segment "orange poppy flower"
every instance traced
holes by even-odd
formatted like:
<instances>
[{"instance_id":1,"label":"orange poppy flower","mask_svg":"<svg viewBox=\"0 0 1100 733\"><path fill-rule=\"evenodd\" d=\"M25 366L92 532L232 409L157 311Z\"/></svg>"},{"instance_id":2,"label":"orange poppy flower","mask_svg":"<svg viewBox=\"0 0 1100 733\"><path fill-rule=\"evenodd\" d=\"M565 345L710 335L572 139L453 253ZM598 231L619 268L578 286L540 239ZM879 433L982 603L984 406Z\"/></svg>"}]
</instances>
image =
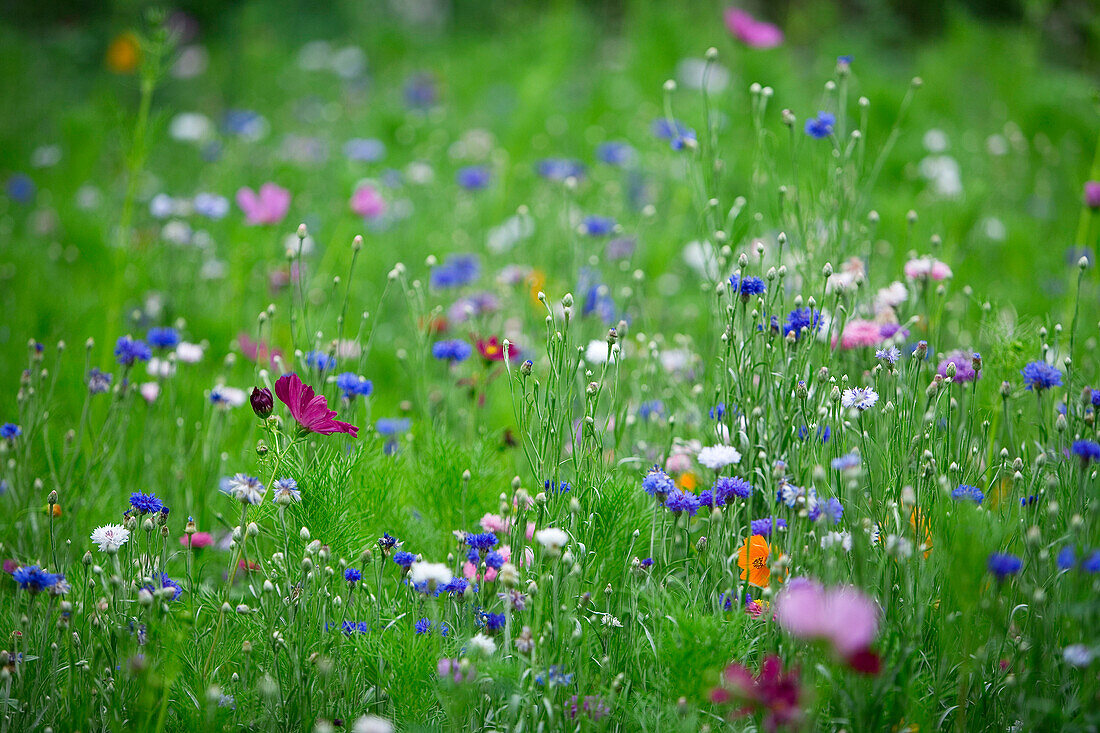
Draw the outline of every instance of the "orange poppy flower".
<instances>
[{"instance_id":1,"label":"orange poppy flower","mask_svg":"<svg viewBox=\"0 0 1100 733\"><path fill-rule=\"evenodd\" d=\"M698 477L692 472L689 471L682 474L679 478L677 482L680 488L691 493L698 486Z\"/></svg>"},{"instance_id":2,"label":"orange poppy flower","mask_svg":"<svg viewBox=\"0 0 1100 733\"><path fill-rule=\"evenodd\" d=\"M741 570L740 580L748 579L749 583L758 587L765 588L770 585L770 572L768 564L770 549L766 539L760 535L754 535L745 540L743 545L739 551L738 560L738 566ZM778 583L782 580L777 578Z\"/></svg>"},{"instance_id":3,"label":"orange poppy flower","mask_svg":"<svg viewBox=\"0 0 1100 733\"><path fill-rule=\"evenodd\" d=\"M125 32L115 37L111 42L106 53L106 65L113 72L123 74L133 73L138 67L140 60L140 49L137 38L133 33Z\"/></svg>"}]
</instances>

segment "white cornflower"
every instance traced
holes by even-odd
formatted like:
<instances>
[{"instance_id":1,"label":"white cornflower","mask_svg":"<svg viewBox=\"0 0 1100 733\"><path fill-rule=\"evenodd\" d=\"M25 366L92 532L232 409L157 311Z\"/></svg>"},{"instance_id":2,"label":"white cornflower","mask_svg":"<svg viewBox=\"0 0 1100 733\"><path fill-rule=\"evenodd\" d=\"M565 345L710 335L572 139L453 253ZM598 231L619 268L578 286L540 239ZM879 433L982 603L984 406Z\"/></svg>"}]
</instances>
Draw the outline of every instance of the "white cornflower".
<instances>
[{"instance_id":1,"label":"white cornflower","mask_svg":"<svg viewBox=\"0 0 1100 733\"><path fill-rule=\"evenodd\" d=\"M880 396L871 388L867 387L848 388L842 393L841 403L844 408L854 408L862 411L874 406L877 402Z\"/></svg>"},{"instance_id":2,"label":"white cornflower","mask_svg":"<svg viewBox=\"0 0 1100 733\"><path fill-rule=\"evenodd\" d=\"M235 498L243 503L250 504L257 504L262 503L264 487L258 478L249 476L243 473L238 473L228 481L228 487L230 492Z\"/></svg>"},{"instance_id":3,"label":"white cornflower","mask_svg":"<svg viewBox=\"0 0 1100 733\"><path fill-rule=\"evenodd\" d=\"M561 550L568 542L568 536L565 531L558 528L549 527L539 530L535 533L534 537L547 551L552 556L557 556Z\"/></svg>"},{"instance_id":4,"label":"white cornflower","mask_svg":"<svg viewBox=\"0 0 1100 733\"><path fill-rule=\"evenodd\" d=\"M1072 666L1081 668L1086 667L1091 663L1093 656L1092 651L1086 646L1082 644L1075 644L1066 647L1063 651L1063 657L1066 662Z\"/></svg>"},{"instance_id":5,"label":"white cornflower","mask_svg":"<svg viewBox=\"0 0 1100 733\"><path fill-rule=\"evenodd\" d=\"M410 571L410 578L413 585L419 585L426 582L429 590L434 590L434 588L451 582L453 575L446 565L439 563L431 563L420 561L413 564Z\"/></svg>"},{"instance_id":6,"label":"white cornflower","mask_svg":"<svg viewBox=\"0 0 1100 733\"><path fill-rule=\"evenodd\" d=\"M387 719L372 715L364 715L355 720L351 729L352 733L393 733L394 728L391 722Z\"/></svg>"},{"instance_id":7,"label":"white cornflower","mask_svg":"<svg viewBox=\"0 0 1100 733\"><path fill-rule=\"evenodd\" d=\"M186 363L197 363L203 358L203 346L187 342L182 342L175 348L176 357L178 361Z\"/></svg>"},{"instance_id":8,"label":"white cornflower","mask_svg":"<svg viewBox=\"0 0 1100 733\"><path fill-rule=\"evenodd\" d=\"M239 407L243 405L247 399L247 395L243 390L222 385L217 385L210 391L210 399L213 404L224 409Z\"/></svg>"},{"instance_id":9,"label":"white cornflower","mask_svg":"<svg viewBox=\"0 0 1100 733\"><path fill-rule=\"evenodd\" d=\"M123 525L117 525L109 524L97 528L91 534L91 539L94 544L98 545L100 551L112 554L116 553L121 546L127 543L130 535L129 531Z\"/></svg>"},{"instance_id":10,"label":"white cornflower","mask_svg":"<svg viewBox=\"0 0 1100 733\"><path fill-rule=\"evenodd\" d=\"M478 655L488 657L495 653L496 649L496 642L490 637L481 632L469 640L468 648L473 655Z\"/></svg>"},{"instance_id":11,"label":"white cornflower","mask_svg":"<svg viewBox=\"0 0 1100 733\"><path fill-rule=\"evenodd\" d=\"M719 470L731 464L735 464L739 462L741 458L741 453L731 446L725 445L716 445L703 448L698 452L697 459L700 464L708 468L715 470Z\"/></svg>"}]
</instances>

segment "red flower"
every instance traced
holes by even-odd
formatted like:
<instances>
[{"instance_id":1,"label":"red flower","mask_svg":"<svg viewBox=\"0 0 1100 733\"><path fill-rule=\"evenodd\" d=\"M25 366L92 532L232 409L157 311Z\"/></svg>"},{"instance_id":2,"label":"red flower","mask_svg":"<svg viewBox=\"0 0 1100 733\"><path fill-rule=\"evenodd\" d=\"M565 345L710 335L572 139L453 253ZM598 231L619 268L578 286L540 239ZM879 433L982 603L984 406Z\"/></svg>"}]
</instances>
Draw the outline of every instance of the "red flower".
<instances>
[{"instance_id":1,"label":"red flower","mask_svg":"<svg viewBox=\"0 0 1100 733\"><path fill-rule=\"evenodd\" d=\"M767 730L774 731L780 726L796 721L802 715L798 705L800 693L797 673L793 671L783 674L781 660L776 656L772 655L765 658L758 674L754 676L745 666L732 662L723 673L723 687L717 688L711 692L711 701L717 704L739 701L743 705L733 712L732 716L737 717L757 711L765 711L764 723Z\"/></svg>"},{"instance_id":2,"label":"red flower","mask_svg":"<svg viewBox=\"0 0 1100 733\"><path fill-rule=\"evenodd\" d=\"M315 393L312 387L304 384L296 374L292 373L281 377L275 383L275 392L280 401L286 404L292 416L305 431L328 435L336 432L345 433L357 438L358 428L348 423L335 420L337 413L329 409L325 397Z\"/></svg>"},{"instance_id":3,"label":"red flower","mask_svg":"<svg viewBox=\"0 0 1100 733\"><path fill-rule=\"evenodd\" d=\"M850 667L857 672L868 675L877 675L881 670L881 659L875 652L868 648L864 648L848 656L847 661Z\"/></svg>"},{"instance_id":4,"label":"red flower","mask_svg":"<svg viewBox=\"0 0 1100 733\"><path fill-rule=\"evenodd\" d=\"M504 344L495 336L488 339L476 339L476 345L478 350L482 357L488 361L505 362ZM518 359L520 355L520 350L515 344L509 343L507 357L508 361L514 361Z\"/></svg>"}]
</instances>

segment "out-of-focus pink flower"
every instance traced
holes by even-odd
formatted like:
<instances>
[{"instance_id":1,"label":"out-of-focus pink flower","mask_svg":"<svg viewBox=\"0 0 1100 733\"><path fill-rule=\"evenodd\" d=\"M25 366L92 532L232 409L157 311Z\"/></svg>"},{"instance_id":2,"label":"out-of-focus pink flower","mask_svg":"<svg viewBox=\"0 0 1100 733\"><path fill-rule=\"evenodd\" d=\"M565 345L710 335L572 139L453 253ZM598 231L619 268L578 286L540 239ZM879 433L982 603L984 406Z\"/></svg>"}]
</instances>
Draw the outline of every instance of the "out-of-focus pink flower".
<instances>
[{"instance_id":1,"label":"out-of-focus pink flower","mask_svg":"<svg viewBox=\"0 0 1100 733\"><path fill-rule=\"evenodd\" d=\"M291 195L289 191L276 184L268 182L262 185L257 193L248 187L242 187L237 191L236 198L238 205L244 213L249 224L254 225L275 224L281 222L285 217L288 211L291 199Z\"/></svg>"},{"instance_id":2,"label":"out-of-focus pink flower","mask_svg":"<svg viewBox=\"0 0 1100 733\"><path fill-rule=\"evenodd\" d=\"M140 393L147 403L153 403L158 397L160 393L160 385L156 382L147 382L141 384L139 388Z\"/></svg>"},{"instance_id":3,"label":"out-of-focus pink flower","mask_svg":"<svg viewBox=\"0 0 1100 733\"><path fill-rule=\"evenodd\" d=\"M1087 181L1084 186L1084 200L1087 206L1093 209L1100 209L1100 181Z\"/></svg>"},{"instance_id":4,"label":"out-of-focus pink flower","mask_svg":"<svg viewBox=\"0 0 1100 733\"><path fill-rule=\"evenodd\" d=\"M880 323L863 319L852 319L845 326L839 340L840 348L845 349L873 346L880 344L884 340ZM834 336L834 347L836 340Z\"/></svg>"},{"instance_id":5,"label":"out-of-focus pink flower","mask_svg":"<svg viewBox=\"0 0 1100 733\"><path fill-rule=\"evenodd\" d=\"M679 474L691 470L693 463L691 455L683 453L674 453L667 459L665 468L666 472Z\"/></svg>"},{"instance_id":6,"label":"out-of-focus pink flower","mask_svg":"<svg viewBox=\"0 0 1100 733\"><path fill-rule=\"evenodd\" d=\"M358 427L348 423L335 420L337 413L329 409L326 398L322 395L315 394L313 388L304 384L296 374L292 373L281 377L275 382L275 395L288 407L292 416L304 430L321 434L345 433L357 438Z\"/></svg>"},{"instance_id":7,"label":"out-of-focus pink flower","mask_svg":"<svg viewBox=\"0 0 1100 733\"><path fill-rule=\"evenodd\" d=\"M829 641L839 654L846 658L867 649L877 634L879 621L879 610L874 600L854 586L840 586L826 588L811 579L792 579L777 596L775 602L776 618L782 627L794 636L806 639L823 639Z\"/></svg>"},{"instance_id":8,"label":"out-of-focus pink flower","mask_svg":"<svg viewBox=\"0 0 1100 733\"><path fill-rule=\"evenodd\" d=\"M180 537L180 545L189 546L194 549L202 549L211 545L214 543L214 538L210 533L204 532L196 532L190 536L186 535Z\"/></svg>"},{"instance_id":9,"label":"out-of-focus pink flower","mask_svg":"<svg viewBox=\"0 0 1100 733\"><path fill-rule=\"evenodd\" d=\"M913 259L907 262L904 267L905 276L911 280L926 280L941 281L952 277L953 273L948 265L932 257L922 257Z\"/></svg>"},{"instance_id":10,"label":"out-of-focus pink flower","mask_svg":"<svg viewBox=\"0 0 1100 733\"><path fill-rule=\"evenodd\" d=\"M510 520L495 514L486 513L481 519L479 523L483 531L503 534L509 532L510 528Z\"/></svg>"},{"instance_id":11,"label":"out-of-focus pink flower","mask_svg":"<svg viewBox=\"0 0 1100 733\"><path fill-rule=\"evenodd\" d=\"M526 526L526 530L525 534L527 540L532 540L535 532L536 526L535 522L529 521Z\"/></svg>"},{"instance_id":12,"label":"out-of-focus pink flower","mask_svg":"<svg viewBox=\"0 0 1100 733\"><path fill-rule=\"evenodd\" d=\"M13 574L15 570L20 567L20 563L14 559L8 559L3 560L3 572L10 574Z\"/></svg>"},{"instance_id":13,"label":"out-of-focus pink flower","mask_svg":"<svg viewBox=\"0 0 1100 733\"><path fill-rule=\"evenodd\" d=\"M370 184L361 184L355 190L350 200L350 208L356 215L371 219L377 218L385 212L386 206L385 202L378 190Z\"/></svg>"},{"instance_id":14,"label":"out-of-focus pink flower","mask_svg":"<svg viewBox=\"0 0 1100 733\"><path fill-rule=\"evenodd\" d=\"M272 350L266 342L253 340L247 333L243 332L238 334L237 340L242 354L251 361L255 363L263 363L271 367L275 367L275 357L282 357L282 352L278 350Z\"/></svg>"},{"instance_id":15,"label":"out-of-focus pink flower","mask_svg":"<svg viewBox=\"0 0 1100 733\"><path fill-rule=\"evenodd\" d=\"M764 658L759 672L754 676L750 670L738 663L730 663L723 672L722 686L711 690L710 701L716 704L732 704L736 706L730 717L740 717L756 711L765 712L764 723L766 729L773 732L780 727L798 720L802 714L799 706L800 686L797 672L791 671L784 674L782 670L782 662L779 657L771 655Z\"/></svg>"},{"instance_id":16,"label":"out-of-focus pink flower","mask_svg":"<svg viewBox=\"0 0 1100 733\"><path fill-rule=\"evenodd\" d=\"M770 23L758 20L742 9L732 7L725 10L724 17L727 28L736 38L752 48L764 49L773 48L780 45L783 41L783 33L778 27Z\"/></svg>"}]
</instances>

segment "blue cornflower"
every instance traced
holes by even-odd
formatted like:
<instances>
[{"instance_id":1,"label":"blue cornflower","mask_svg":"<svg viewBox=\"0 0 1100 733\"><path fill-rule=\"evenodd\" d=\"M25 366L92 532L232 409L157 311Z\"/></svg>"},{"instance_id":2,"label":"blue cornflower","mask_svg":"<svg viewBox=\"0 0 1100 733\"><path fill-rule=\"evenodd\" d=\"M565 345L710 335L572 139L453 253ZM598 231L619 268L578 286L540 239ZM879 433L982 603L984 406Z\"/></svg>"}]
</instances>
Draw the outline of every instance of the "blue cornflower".
<instances>
[{"instance_id":1,"label":"blue cornflower","mask_svg":"<svg viewBox=\"0 0 1100 733\"><path fill-rule=\"evenodd\" d=\"M687 147L694 147L697 139L695 131L678 121L660 118L655 120L652 127L653 133L656 137L669 141L670 147L674 150L681 150Z\"/></svg>"},{"instance_id":2,"label":"blue cornflower","mask_svg":"<svg viewBox=\"0 0 1100 733\"><path fill-rule=\"evenodd\" d=\"M381 140L369 138L354 138L348 140L343 147L343 154L350 160L362 162L378 162L386 156L386 146Z\"/></svg>"},{"instance_id":3,"label":"blue cornflower","mask_svg":"<svg viewBox=\"0 0 1100 733\"><path fill-rule=\"evenodd\" d=\"M837 62L839 66L847 67L852 63L853 57L852 55L842 55L837 57Z\"/></svg>"},{"instance_id":4,"label":"blue cornflower","mask_svg":"<svg viewBox=\"0 0 1100 733\"><path fill-rule=\"evenodd\" d=\"M585 173L585 167L582 162L572 159L548 158L537 162L536 169L539 176L554 181L563 181L569 178L581 179Z\"/></svg>"},{"instance_id":5,"label":"blue cornflower","mask_svg":"<svg viewBox=\"0 0 1100 733\"><path fill-rule=\"evenodd\" d=\"M506 621L505 613L495 613L483 612L481 620L483 621L485 629L490 632L497 632L504 628Z\"/></svg>"},{"instance_id":6,"label":"blue cornflower","mask_svg":"<svg viewBox=\"0 0 1100 733\"><path fill-rule=\"evenodd\" d=\"M1095 462L1100 461L1100 443L1088 440L1078 440L1073 443L1071 448L1072 452L1080 458L1083 465L1087 465L1091 461Z\"/></svg>"},{"instance_id":7,"label":"blue cornflower","mask_svg":"<svg viewBox=\"0 0 1100 733\"><path fill-rule=\"evenodd\" d=\"M751 534L766 537L771 535L773 528L773 519L775 529L782 530L787 528L787 524L785 520L781 518L766 517L750 521Z\"/></svg>"},{"instance_id":8,"label":"blue cornflower","mask_svg":"<svg viewBox=\"0 0 1100 733\"><path fill-rule=\"evenodd\" d=\"M465 361L472 353L473 347L468 343L460 339L441 340L433 344L432 353L433 357L439 360L453 362L451 363Z\"/></svg>"},{"instance_id":9,"label":"blue cornflower","mask_svg":"<svg viewBox=\"0 0 1100 733\"><path fill-rule=\"evenodd\" d=\"M642 488L649 494L663 501L664 497L673 492L676 488L675 483L665 472L655 465L647 474L642 482Z\"/></svg>"},{"instance_id":10,"label":"blue cornflower","mask_svg":"<svg viewBox=\"0 0 1100 733\"><path fill-rule=\"evenodd\" d=\"M713 420L720 421L723 419L726 409L725 404L720 402L709 410L709 417Z\"/></svg>"},{"instance_id":11,"label":"blue cornflower","mask_svg":"<svg viewBox=\"0 0 1100 733\"><path fill-rule=\"evenodd\" d=\"M170 349L175 347L181 342L181 337L176 329L169 327L159 327L157 328L152 328L148 331L146 339L149 345L155 348L164 349Z\"/></svg>"},{"instance_id":12,"label":"blue cornflower","mask_svg":"<svg viewBox=\"0 0 1100 733\"><path fill-rule=\"evenodd\" d=\"M664 415L665 409L663 402L660 400L650 400L642 403L639 407L636 415L644 422L657 419Z\"/></svg>"},{"instance_id":13,"label":"blue cornflower","mask_svg":"<svg viewBox=\"0 0 1100 733\"><path fill-rule=\"evenodd\" d=\"M87 385L88 389L91 394L98 394L107 392L110 388L113 378L112 374L103 372L97 368L94 367L89 370L87 377Z\"/></svg>"},{"instance_id":14,"label":"blue cornflower","mask_svg":"<svg viewBox=\"0 0 1100 733\"><path fill-rule=\"evenodd\" d=\"M829 518L835 524L840 522L844 512L844 508L841 502L837 498L833 497L823 502L818 502L809 513L808 516L811 521L816 521L823 516Z\"/></svg>"},{"instance_id":15,"label":"blue cornflower","mask_svg":"<svg viewBox=\"0 0 1100 733\"><path fill-rule=\"evenodd\" d=\"M487 567L499 570L504 563L504 558L503 554L497 551L491 551L486 555L485 562Z\"/></svg>"},{"instance_id":16,"label":"blue cornflower","mask_svg":"<svg viewBox=\"0 0 1100 733\"><path fill-rule=\"evenodd\" d=\"M805 490L801 487L796 486L785 481L781 481L777 494L777 503L783 503L790 507L794 507L798 499L805 496Z\"/></svg>"},{"instance_id":17,"label":"blue cornflower","mask_svg":"<svg viewBox=\"0 0 1100 733\"><path fill-rule=\"evenodd\" d=\"M548 674L545 678L540 672L535 678L536 683L540 685L545 685L548 678L550 686L562 686L571 684L575 675L571 673L565 673L562 667L558 665L551 665L548 670Z\"/></svg>"},{"instance_id":18,"label":"blue cornflower","mask_svg":"<svg viewBox=\"0 0 1100 733\"><path fill-rule=\"evenodd\" d=\"M833 459L831 462L832 469L840 471L848 471L858 469L861 464L861 458L858 452L853 451Z\"/></svg>"},{"instance_id":19,"label":"blue cornflower","mask_svg":"<svg viewBox=\"0 0 1100 733\"><path fill-rule=\"evenodd\" d=\"M416 555L412 553L404 551L399 551L394 554L393 559L396 564L406 569L410 568L416 559Z\"/></svg>"},{"instance_id":20,"label":"blue cornflower","mask_svg":"<svg viewBox=\"0 0 1100 733\"><path fill-rule=\"evenodd\" d=\"M376 422L376 429L379 434L386 436L394 435L408 431L412 421L408 418L379 418Z\"/></svg>"},{"instance_id":21,"label":"blue cornflower","mask_svg":"<svg viewBox=\"0 0 1100 733\"><path fill-rule=\"evenodd\" d=\"M414 630L417 635L421 635L430 633L432 622L427 618L421 618L414 624Z\"/></svg>"},{"instance_id":22,"label":"blue cornflower","mask_svg":"<svg viewBox=\"0 0 1100 733\"><path fill-rule=\"evenodd\" d=\"M960 484L957 488L953 490L951 494L952 498L958 501L967 500L972 500L975 504L980 505L984 499L984 494L981 489L970 485Z\"/></svg>"},{"instance_id":23,"label":"blue cornflower","mask_svg":"<svg viewBox=\"0 0 1100 733\"><path fill-rule=\"evenodd\" d=\"M13 577L20 587L32 593L37 593L50 588L64 579L64 575L50 573L35 565L20 567L14 571Z\"/></svg>"},{"instance_id":24,"label":"blue cornflower","mask_svg":"<svg viewBox=\"0 0 1100 733\"><path fill-rule=\"evenodd\" d=\"M1056 557L1056 563L1058 568L1062 570L1067 570L1073 567L1076 562L1076 553L1073 545L1067 545L1061 549Z\"/></svg>"},{"instance_id":25,"label":"blue cornflower","mask_svg":"<svg viewBox=\"0 0 1100 733\"><path fill-rule=\"evenodd\" d=\"M350 584L354 584L361 580L362 575L360 569L349 567L344 570L344 579Z\"/></svg>"},{"instance_id":26,"label":"blue cornflower","mask_svg":"<svg viewBox=\"0 0 1100 733\"><path fill-rule=\"evenodd\" d=\"M592 314L598 315L604 323L611 324L618 320L615 304L607 286L600 281L599 274L589 268L582 268L576 290L584 294L581 313L586 316Z\"/></svg>"},{"instance_id":27,"label":"blue cornflower","mask_svg":"<svg viewBox=\"0 0 1100 733\"><path fill-rule=\"evenodd\" d=\"M700 505L699 498L694 494L680 490L676 490L669 494L665 503L666 508L678 515L685 511L691 516L695 515Z\"/></svg>"},{"instance_id":28,"label":"blue cornflower","mask_svg":"<svg viewBox=\"0 0 1100 733\"><path fill-rule=\"evenodd\" d=\"M21 173L15 173L7 180L7 193L10 198L18 203L24 204L28 203L33 199L36 189L35 185L31 178L25 174Z\"/></svg>"},{"instance_id":29,"label":"blue cornflower","mask_svg":"<svg viewBox=\"0 0 1100 733\"><path fill-rule=\"evenodd\" d=\"M436 289L457 288L468 284L479 278L481 271L480 260L473 254L456 254L447 257L444 262L433 267L429 277L429 281L432 288Z\"/></svg>"},{"instance_id":30,"label":"blue cornflower","mask_svg":"<svg viewBox=\"0 0 1100 733\"><path fill-rule=\"evenodd\" d=\"M632 163L636 158L636 152L632 146L625 142L609 141L599 145L596 150L596 156L599 161L618 167L625 167Z\"/></svg>"},{"instance_id":31,"label":"blue cornflower","mask_svg":"<svg viewBox=\"0 0 1100 733\"><path fill-rule=\"evenodd\" d=\"M1022 507L1026 507L1030 506L1034 504L1038 501L1038 497L1035 495L1030 495L1026 497L1021 497L1020 502Z\"/></svg>"},{"instance_id":32,"label":"blue cornflower","mask_svg":"<svg viewBox=\"0 0 1100 733\"><path fill-rule=\"evenodd\" d=\"M429 109L437 103L439 95L438 85L435 76L427 72L419 72L409 77L405 84L403 93L406 105L414 109Z\"/></svg>"},{"instance_id":33,"label":"blue cornflower","mask_svg":"<svg viewBox=\"0 0 1100 733\"><path fill-rule=\"evenodd\" d=\"M378 538L377 543L380 548L385 552L395 548L396 547L401 544L398 539L384 532L382 537Z\"/></svg>"},{"instance_id":34,"label":"blue cornflower","mask_svg":"<svg viewBox=\"0 0 1100 733\"><path fill-rule=\"evenodd\" d=\"M336 385L342 391L345 398L351 400L358 396L369 396L373 391L373 383L369 380L352 372L346 372L336 376Z\"/></svg>"},{"instance_id":35,"label":"blue cornflower","mask_svg":"<svg viewBox=\"0 0 1100 733\"><path fill-rule=\"evenodd\" d=\"M491 172L486 166L470 166L459 169L456 174L456 181L459 185L468 190L480 190L488 187L491 181Z\"/></svg>"},{"instance_id":36,"label":"blue cornflower","mask_svg":"<svg viewBox=\"0 0 1100 733\"><path fill-rule=\"evenodd\" d=\"M549 493L556 494L566 493L571 491L571 484L566 481L561 481L559 484L549 479L544 481L544 490Z\"/></svg>"},{"instance_id":37,"label":"blue cornflower","mask_svg":"<svg viewBox=\"0 0 1100 733\"><path fill-rule=\"evenodd\" d=\"M1100 572L1100 550L1092 550L1089 554L1081 563L1081 570L1085 572L1092 573Z\"/></svg>"},{"instance_id":38,"label":"blue cornflower","mask_svg":"<svg viewBox=\"0 0 1100 733\"><path fill-rule=\"evenodd\" d=\"M0 438L8 440L13 440L21 435L22 431L19 425L10 422L0 425Z\"/></svg>"},{"instance_id":39,"label":"blue cornflower","mask_svg":"<svg viewBox=\"0 0 1100 733\"><path fill-rule=\"evenodd\" d=\"M277 479L272 485L273 493L272 501L277 504L284 506L293 502L301 502L301 492L295 479L288 477Z\"/></svg>"},{"instance_id":40,"label":"blue cornflower","mask_svg":"<svg viewBox=\"0 0 1100 733\"><path fill-rule=\"evenodd\" d=\"M311 350L305 355L304 360L307 367L312 368L320 372L331 370L335 368L337 363L335 357L319 350Z\"/></svg>"},{"instance_id":41,"label":"blue cornflower","mask_svg":"<svg viewBox=\"0 0 1100 733\"><path fill-rule=\"evenodd\" d=\"M1094 407L1100 408L1100 389L1090 389L1090 398L1091 402Z\"/></svg>"},{"instance_id":42,"label":"blue cornflower","mask_svg":"<svg viewBox=\"0 0 1100 733\"><path fill-rule=\"evenodd\" d=\"M467 534L465 538L466 544L482 553L486 552L497 545L500 542L494 533L490 532L475 534Z\"/></svg>"},{"instance_id":43,"label":"blue cornflower","mask_svg":"<svg viewBox=\"0 0 1100 733\"><path fill-rule=\"evenodd\" d=\"M1003 581L1006 578L1019 572L1022 568L1023 564L1021 559L1014 555L1007 553L994 553L989 556L988 563L988 568L990 572L996 576L999 581Z\"/></svg>"},{"instance_id":44,"label":"blue cornflower","mask_svg":"<svg viewBox=\"0 0 1100 733\"><path fill-rule=\"evenodd\" d=\"M831 436L831 430L829 426L821 426L819 425L816 430L816 436L820 439L823 444L828 442ZM809 430L807 426L803 426L798 429L798 436L800 440L806 440L809 435Z\"/></svg>"},{"instance_id":45,"label":"blue cornflower","mask_svg":"<svg viewBox=\"0 0 1100 733\"><path fill-rule=\"evenodd\" d=\"M162 502L152 493L146 494L138 492L131 493L129 502L133 510L137 511L139 515L158 513L165 508Z\"/></svg>"},{"instance_id":46,"label":"blue cornflower","mask_svg":"<svg viewBox=\"0 0 1100 733\"><path fill-rule=\"evenodd\" d=\"M614 218L593 215L585 217L581 224L581 231L589 236L596 237L607 236L613 233L617 224Z\"/></svg>"},{"instance_id":47,"label":"blue cornflower","mask_svg":"<svg viewBox=\"0 0 1100 733\"><path fill-rule=\"evenodd\" d=\"M748 498L752 492L752 485L745 480L739 477L718 477L714 483L713 488L714 494L718 504L726 504L733 500L734 497L741 498Z\"/></svg>"},{"instance_id":48,"label":"blue cornflower","mask_svg":"<svg viewBox=\"0 0 1100 733\"><path fill-rule=\"evenodd\" d=\"M183 591L182 587L179 584L164 573L160 573L159 578L160 588L171 588L174 592L171 600L173 601L179 598ZM151 592L157 590L153 585L147 585L146 588Z\"/></svg>"},{"instance_id":49,"label":"blue cornflower","mask_svg":"<svg viewBox=\"0 0 1100 733\"><path fill-rule=\"evenodd\" d=\"M150 348L142 341L133 339L129 336L123 336L118 339L114 350L114 354L119 364L123 366L130 366L137 361L148 361L152 356Z\"/></svg>"},{"instance_id":50,"label":"blue cornflower","mask_svg":"<svg viewBox=\"0 0 1100 733\"><path fill-rule=\"evenodd\" d=\"M1062 384L1062 372L1053 366L1041 361L1035 361L1026 365L1020 372L1024 379L1028 390L1042 391Z\"/></svg>"},{"instance_id":51,"label":"blue cornflower","mask_svg":"<svg viewBox=\"0 0 1100 733\"><path fill-rule=\"evenodd\" d=\"M341 626L341 628L344 634L349 636L355 633L366 634L369 632L369 625L365 622L344 621Z\"/></svg>"},{"instance_id":52,"label":"blue cornflower","mask_svg":"<svg viewBox=\"0 0 1100 733\"><path fill-rule=\"evenodd\" d=\"M442 585L437 588L436 595L447 594L453 596L462 596L470 583L464 578L454 577L449 583ZM474 590L477 590L476 585Z\"/></svg>"},{"instance_id":53,"label":"blue cornflower","mask_svg":"<svg viewBox=\"0 0 1100 733\"><path fill-rule=\"evenodd\" d=\"M651 558L644 558L640 564L642 568L651 568L655 561Z\"/></svg>"},{"instance_id":54,"label":"blue cornflower","mask_svg":"<svg viewBox=\"0 0 1100 733\"><path fill-rule=\"evenodd\" d=\"M835 116L829 113L823 111L819 111L817 117L807 119L805 125L805 133L811 137L818 139L822 139L832 135L835 122Z\"/></svg>"},{"instance_id":55,"label":"blue cornflower","mask_svg":"<svg viewBox=\"0 0 1100 733\"><path fill-rule=\"evenodd\" d=\"M783 329L783 335L793 334L796 340L800 339L805 329L811 332L816 332L820 330L821 324L820 312L814 310L808 307L802 308L795 308L787 315Z\"/></svg>"},{"instance_id":56,"label":"blue cornflower","mask_svg":"<svg viewBox=\"0 0 1100 733\"><path fill-rule=\"evenodd\" d=\"M477 564L480 560L480 554L478 550L471 547L467 552L466 557L467 561Z\"/></svg>"},{"instance_id":57,"label":"blue cornflower","mask_svg":"<svg viewBox=\"0 0 1100 733\"><path fill-rule=\"evenodd\" d=\"M766 285L762 279L757 277L748 277L740 278L736 274L729 277L729 282L734 293L740 294L741 300L746 303L753 297L763 295L767 290Z\"/></svg>"}]
</instances>

